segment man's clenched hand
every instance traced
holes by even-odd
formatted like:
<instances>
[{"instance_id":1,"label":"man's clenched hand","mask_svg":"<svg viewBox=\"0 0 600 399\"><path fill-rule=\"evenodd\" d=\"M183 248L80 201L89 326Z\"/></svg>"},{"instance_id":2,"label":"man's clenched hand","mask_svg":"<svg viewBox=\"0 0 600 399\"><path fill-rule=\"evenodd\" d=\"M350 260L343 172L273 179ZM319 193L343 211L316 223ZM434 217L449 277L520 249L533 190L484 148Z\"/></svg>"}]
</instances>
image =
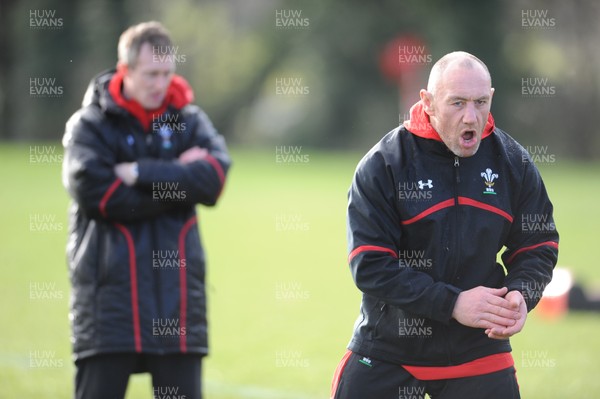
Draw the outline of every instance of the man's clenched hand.
<instances>
[{"instance_id":1,"label":"man's clenched hand","mask_svg":"<svg viewBox=\"0 0 600 399\"><path fill-rule=\"evenodd\" d=\"M178 159L180 162L184 164L193 162L204 159L208 155L208 151L206 149L196 146L194 146L181 153Z\"/></svg>"},{"instance_id":2,"label":"man's clenched hand","mask_svg":"<svg viewBox=\"0 0 600 399\"><path fill-rule=\"evenodd\" d=\"M485 329L487 334L490 338L501 339L507 338L515 334L521 330L524 324L526 316L526 307L523 299L521 295L518 291L511 291L509 294L507 287L499 288L491 288L480 286L474 288L460 293L456 302L452 315L458 322L466 326ZM521 306L525 306L525 314L523 314Z\"/></svg>"},{"instance_id":3,"label":"man's clenched hand","mask_svg":"<svg viewBox=\"0 0 600 399\"><path fill-rule=\"evenodd\" d=\"M520 291L510 291L504 297L509 301L511 308L519 312L520 316L512 326L507 326L503 328L491 328L485 330L489 338L500 339L507 339L518 333L523 329L527 316L527 311L528 311L526 303Z\"/></svg>"},{"instance_id":4,"label":"man's clenched hand","mask_svg":"<svg viewBox=\"0 0 600 399\"><path fill-rule=\"evenodd\" d=\"M129 186L133 186L137 180L138 176L138 167L136 162L129 163L120 163L115 165L114 168L115 173L125 184Z\"/></svg>"}]
</instances>

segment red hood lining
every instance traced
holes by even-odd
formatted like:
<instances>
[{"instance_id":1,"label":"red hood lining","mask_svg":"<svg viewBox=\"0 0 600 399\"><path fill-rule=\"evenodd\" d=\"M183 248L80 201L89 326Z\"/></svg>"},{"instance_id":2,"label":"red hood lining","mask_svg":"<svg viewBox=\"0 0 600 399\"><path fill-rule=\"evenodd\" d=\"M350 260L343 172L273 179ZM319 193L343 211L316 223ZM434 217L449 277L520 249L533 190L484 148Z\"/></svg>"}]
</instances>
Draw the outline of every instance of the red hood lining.
<instances>
[{"instance_id":1,"label":"red hood lining","mask_svg":"<svg viewBox=\"0 0 600 399\"><path fill-rule=\"evenodd\" d=\"M187 81L182 77L178 75L173 75L164 100L162 104L158 109L152 110L146 110L140 103L133 99L126 99L122 93L122 85L125 72L125 68L118 68L117 71L110 80L108 88L109 93L114 100L116 104L126 110L139 120L145 131L148 131L153 118L163 114L170 105L179 110L192 102L194 98L193 91Z\"/></svg>"},{"instance_id":2,"label":"red hood lining","mask_svg":"<svg viewBox=\"0 0 600 399\"><path fill-rule=\"evenodd\" d=\"M429 115L423 110L423 104L420 100L410 108L410 120L403 122L406 129L417 136L428 139L432 139L441 142L442 140L437 131L433 127L430 122ZM495 123L491 113L489 113L487 121L482 134L482 139L490 135L495 130Z\"/></svg>"}]
</instances>

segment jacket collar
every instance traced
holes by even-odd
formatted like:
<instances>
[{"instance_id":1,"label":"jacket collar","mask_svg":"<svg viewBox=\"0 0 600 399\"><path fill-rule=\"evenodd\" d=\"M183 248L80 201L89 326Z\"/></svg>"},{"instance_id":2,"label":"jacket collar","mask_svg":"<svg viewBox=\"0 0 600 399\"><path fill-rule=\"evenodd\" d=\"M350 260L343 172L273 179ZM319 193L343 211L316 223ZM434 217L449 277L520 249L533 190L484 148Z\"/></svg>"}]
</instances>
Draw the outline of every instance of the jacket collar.
<instances>
[{"instance_id":1,"label":"jacket collar","mask_svg":"<svg viewBox=\"0 0 600 399\"><path fill-rule=\"evenodd\" d=\"M109 81L108 86L108 93L117 106L125 110L135 117L141 124L146 131L148 130L154 117L158 116L164 113L170 106L176 109L180 109L193 101L194 97L192 89L184 78L176 74L172 78L162 105L157 110L147 110L134 99L126 99L122 93L122 87L123 79L125 74L123 69L119 68Z\"/></svg>"}]
</instances>

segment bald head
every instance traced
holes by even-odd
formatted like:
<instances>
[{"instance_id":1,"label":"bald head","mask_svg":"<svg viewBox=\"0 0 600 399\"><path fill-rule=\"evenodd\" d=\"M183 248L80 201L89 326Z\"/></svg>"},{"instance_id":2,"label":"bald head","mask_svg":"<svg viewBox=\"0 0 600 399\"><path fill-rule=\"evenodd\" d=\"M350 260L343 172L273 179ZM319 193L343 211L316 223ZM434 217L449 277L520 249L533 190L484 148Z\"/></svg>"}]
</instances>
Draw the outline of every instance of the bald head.
<instances>
[{"instance_id":1,"label":"bald head","mask_svg":"<svg viewBox=\"0 0 600 399\"><path fill-rule=\"evenodd\" d=\"M457 67L457 68L472 69L481 69L490 81L490 88L491 86L491 77L487 66L477 57L469 53L462 51L455 51L457 52L448 53L437 61L432 68L430 73L427 87L427 91L433 94L436 92L440 84L444 80L444 76L447 70Z\"/></svg>"},{"instance_id":2,"label":"bald head","mask_svg":"<svg viewBox=\"0 0 600 399\"><path fill-rule=\"evenodd\" d=\"M427 90L421 89L420 96L424 112L429 116L430 123L451 152L460 157L468 157L474 155L477 151L481 142L484 129L488 120L494 90L491 86L491 78L488 70L484 63L473 55L463 52L454 52L442 57L432 68L429 79Z\"/></svg>"}]
</instances>

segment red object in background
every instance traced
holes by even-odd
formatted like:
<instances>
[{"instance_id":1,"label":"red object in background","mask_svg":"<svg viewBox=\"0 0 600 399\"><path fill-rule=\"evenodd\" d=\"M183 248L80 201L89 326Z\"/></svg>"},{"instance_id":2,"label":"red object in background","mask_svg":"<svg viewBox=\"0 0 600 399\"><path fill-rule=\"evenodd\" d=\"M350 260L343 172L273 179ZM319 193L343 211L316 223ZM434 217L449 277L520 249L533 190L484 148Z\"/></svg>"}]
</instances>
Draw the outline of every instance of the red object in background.
<instances>
[{"instance_id":1,"label":"red object in background","mask_svg":"<svg viewBox=\"0 0 600 399\"><path fill-rule=\"evenodd\" d=\"M392 40L386 44L381 53L379 61L380 70L385 78L393 82L400 83L403 75L414 75L414 73L420 71L424 66L422 61L431 57L427 50L424 42L416 36L412 35L403 35Z\"/></svg>"},{"instance_id":2,"label":"red object in background","mask_svg":"<svg viewBox=\"0 0 600 399\"><path fill-rule=\"evenodd\" d=\"M426 82L424 69L431 67L432 56L426 48L425 42L415 35L407 34L395 38L386 44L379 56L379 65L382 75L388 80L396 84L398 88L399 102L399 121L400 123L409 118L409 112L410 108L415 102L419 101L419 90L426 87Z\"/></svg>"}]
</instances>

